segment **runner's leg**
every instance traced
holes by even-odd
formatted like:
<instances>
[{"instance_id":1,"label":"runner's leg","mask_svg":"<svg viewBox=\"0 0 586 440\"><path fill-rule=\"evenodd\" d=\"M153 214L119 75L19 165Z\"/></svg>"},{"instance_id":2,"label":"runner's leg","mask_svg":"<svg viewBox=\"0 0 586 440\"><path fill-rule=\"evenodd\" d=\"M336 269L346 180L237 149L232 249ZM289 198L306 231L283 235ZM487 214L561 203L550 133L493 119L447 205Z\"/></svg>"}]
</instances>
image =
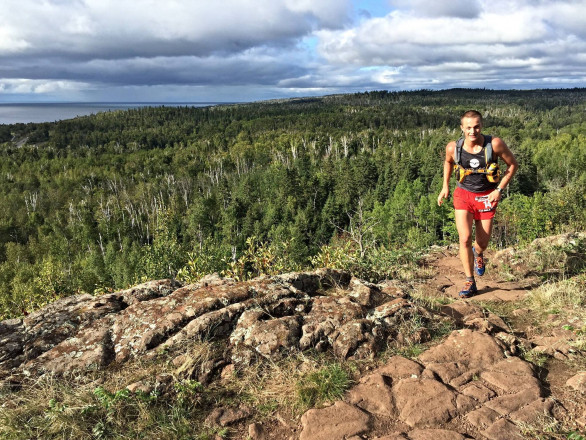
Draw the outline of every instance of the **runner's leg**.
<instances>
[{"instance_id":1,"label":"runner's leg","mask_svg":"<svg viewBox=\"0 0 586 440\"><path fill-rule=\"evenodd\" d=\"M473 214L466 210L455 209L455 221L459 236L459 251L460 257L466 277L473 277L473 264L472 241L472 236Z\"/></svg>"},{"instance_id":2,"label":"runner's leg","mask_svg":"<svg viewBox=\"0 0 586 440\"><path fill-rule=\"evenodd\" d=\"M492 230L493 222L493 218L487 219L475 220L475 242L474 246L477 254L481 254L485 251L488 246Z\"/></svg>"}]
</instances>

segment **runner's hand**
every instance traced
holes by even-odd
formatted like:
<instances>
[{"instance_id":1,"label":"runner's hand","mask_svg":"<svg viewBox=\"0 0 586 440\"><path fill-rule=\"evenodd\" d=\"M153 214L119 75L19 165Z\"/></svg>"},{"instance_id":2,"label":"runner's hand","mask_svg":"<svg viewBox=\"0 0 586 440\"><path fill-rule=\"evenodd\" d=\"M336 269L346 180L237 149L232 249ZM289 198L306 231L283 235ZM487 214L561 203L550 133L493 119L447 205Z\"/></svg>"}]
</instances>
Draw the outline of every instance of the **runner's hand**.
<instances>
[{"instance_id":1,"label":"runner's hand","mask_svg":"<svg viewBox=\"0 0 586 440\"><path fill-rule=\"evenodd\" d=\"M444 201L444 199L449 199L449 188L443 188L438 197L438 202L437 200L438 206L441 206Z\"/></svg>"},{"instance_id":2,"label":"runner's hand","mask_svg":"<svg viewBox=\"0 0 586 440\"><path fill-rule=\"evenodd\" d=\"M501 197L501 192L497 190L495 190L489 194L488 197L489 202L493 203L498 202L500 201Z\"/></svg>"}]
</instances>

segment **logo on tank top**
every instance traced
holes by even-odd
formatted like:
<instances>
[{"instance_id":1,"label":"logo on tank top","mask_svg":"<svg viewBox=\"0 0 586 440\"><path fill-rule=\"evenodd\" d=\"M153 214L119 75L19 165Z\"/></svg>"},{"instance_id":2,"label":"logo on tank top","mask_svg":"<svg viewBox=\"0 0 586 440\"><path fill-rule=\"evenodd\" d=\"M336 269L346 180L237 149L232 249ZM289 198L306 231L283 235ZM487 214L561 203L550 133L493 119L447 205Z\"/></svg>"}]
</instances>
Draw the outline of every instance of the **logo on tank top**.
<instances>
[{"instance_id":1,"label":"logo on tank top","mask_svg":"<svg viewBox=\"0 0 586 440\"><path fill-rule=\"evenodd\" d=\"M478 159L474 158L470 160L470 167L473 168L478 168L480 165L480 163Z\"/></svg>"}]
</instances>

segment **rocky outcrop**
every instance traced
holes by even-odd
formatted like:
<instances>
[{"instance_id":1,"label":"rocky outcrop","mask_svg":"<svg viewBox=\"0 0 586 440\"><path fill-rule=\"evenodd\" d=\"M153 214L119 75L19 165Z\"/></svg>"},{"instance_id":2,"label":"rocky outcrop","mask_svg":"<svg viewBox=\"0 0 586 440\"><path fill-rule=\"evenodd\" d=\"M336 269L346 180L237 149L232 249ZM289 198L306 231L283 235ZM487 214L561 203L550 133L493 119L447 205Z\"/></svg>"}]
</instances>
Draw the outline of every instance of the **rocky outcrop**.
<instances>
[{"instance_id":1,"label":"rocky outcrop","mask_svg":"<svg viewBox=\"0 0 586 440\"><path fill-rule=\"evenodd\" d=\"M36 375L45 373L66 374L74 371L103 368L113 362L123 363L140 356L148 356L190 340L217 338L227 342L223 359L212 360L207 375L208 380L215 370L228 364L247 365L260 359L278 359L296 350L314 349L318 351L332 350L341 359L371 357L390 342L429 338L422 329L431 318L430 312L405 299L401 290L388 285L378 286L352 278L347 273L333 270L322 270L310 273L293 273L241 282L210 275L196 284L182 286L175 281L167 280L149 282L130 289L102 296L79 295L60 300L21 320L9 320L0 323L0 378L17 374ZM399 325L415 318L421 324L418 335L404 333Z\"/></svg>"},{"instance_id":2,"label":"rocky outcrop","mask_svg":"<svg viewBox=\"0 0 586 440\"><path fill-rule=\"evenodd\" d=\"M176 369L174 374L157 374L152 384L149 378L128 385L128 390L148 392L171 389L174 376L194 378L205 384L217 378L221 381L243 367L264 360L278 360L294 352L311 349L320 352L329 351L341 359L371 359L383 348L426 342L432 337L433 326L443 322L456 328L444 342L429 349L414 360L394 356L383 366L361 378L342 400L329 407L309 410L301 419L300 439L362 439L367 438L412 440L481 438L491 440L520 438L522 427L537 423L552 413L553 405L531 365L518 357L532 349L547 355L571 354L571 350L544 336L531 341L510 333L508 326L502 319L469 301L456 301L433 312L416 304L390 282L376 286L339 271L322 270L310 273L293 273L241 282L210 275L196 284L183 285L171 280L152 281L130 289L101 296L79 295L60 300L24 318L0 322L0 377L7 385L16 384L25 376L37 376L47 373L61 375L118 364L176 349L171 363ZM243 422L255 409L218 408L209 415L206 423L223 427ZM194 361L182 349L187 342L202 339L220 341L221 350L204 361ZM584 393L584 375L580 374L567 381L567 388ZM263 426L251 426L251 438L268 438Z\"/></svg>"},{"instance_id":3,"label":"rocky outcrop","mask_svg":"<svg viewBox=\"0 0 586 440\"><path fill-rule=\"evenodd\" d=\"M583 256L586 245L586 232L574 232L535 239L530 245L522 249L515 247L507 248L494 254L492 263L496 266L505 266L518 276L522 278L532 275L549 274L575 274L584 269L585 261Z\"/></svg>"},{"instance_id":4,"label":"rocky outcrop","mask_svg":"<svg viewBox=\"0 0 586 440\"><path fill-rule=\"evenodd\" d=\"M167 296L179 287L178 282L167 280L153 281L119 292L97 297L89 295L77 295L61 299L21 319L14 319L0 322L0 378L9 372L35 360L62 344L60 348L66 350L65 347L82 347L84 352L75 352L74 358L79 359L85 353L91 352L92 361L86 360L77 362L86 365L95 362L105 365L112 356L111 344L109 344L109 329L106 329L105 322L132 305L140 307L139 304Z\"/></svg>"},{"instance_id":5,"label":"rocky outcrop","mask_svg":"<svg viewBox=\"0 0 586 440\"><path fill-rule=\"evenodd\" d=\"M516 357L507 357L508 347L494 336L470 329L456 330L442 343L426 351L415 361L396 356L390 359L385 366L362 378L359 383L348 392L344 400L331 407L309 411L302 419L303 430L300 438L327 438L332 440L349 438L353 435L367 432L370 425L388 426L389 433L378 440L395 439L452 439L479 438L492 440L521 438L521 427L537 422L552 412L553 401L545 398L541 384L530 364Z\"/></svg>"}]
</instances>

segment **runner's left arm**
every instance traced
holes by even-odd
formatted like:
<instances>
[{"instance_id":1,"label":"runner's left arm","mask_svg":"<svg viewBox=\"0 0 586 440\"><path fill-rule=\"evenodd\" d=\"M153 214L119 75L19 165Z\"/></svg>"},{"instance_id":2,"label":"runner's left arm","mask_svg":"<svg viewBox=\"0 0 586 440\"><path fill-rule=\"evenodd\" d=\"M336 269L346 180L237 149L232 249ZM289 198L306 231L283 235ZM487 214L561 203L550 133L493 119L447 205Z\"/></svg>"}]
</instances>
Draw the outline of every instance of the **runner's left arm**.
<instances>
[{"instance_id":1,"label":"runner's left arm","mask_svg":"<svg viewBox=\"0 0 586 440\"><path fill-rule=\"evenodd\" d=\"M518 169L518 164L515 157L509 148L503 140L499 138L493 138L492 144L494 153L504 161L507 166L507 170L503 175L497 187L501 189L500 191L496 190L489 194L489 200L492 202L501 200L501 191L506 188L512 178Z\"/></svg>"}]
</instances>

